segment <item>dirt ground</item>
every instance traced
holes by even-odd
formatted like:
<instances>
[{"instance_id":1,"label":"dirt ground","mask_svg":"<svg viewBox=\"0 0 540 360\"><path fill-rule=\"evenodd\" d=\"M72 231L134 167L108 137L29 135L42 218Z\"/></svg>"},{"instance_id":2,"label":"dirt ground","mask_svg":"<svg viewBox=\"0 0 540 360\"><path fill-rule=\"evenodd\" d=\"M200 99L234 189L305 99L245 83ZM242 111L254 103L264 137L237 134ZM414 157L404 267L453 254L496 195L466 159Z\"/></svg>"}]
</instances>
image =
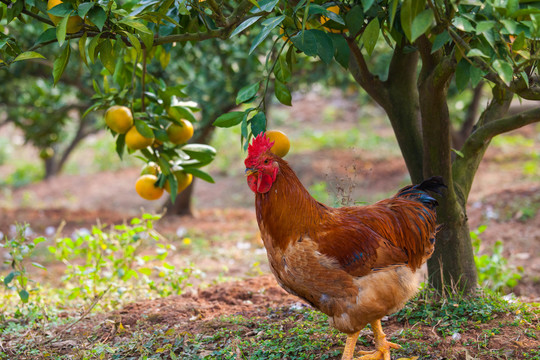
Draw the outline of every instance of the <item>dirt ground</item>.
<instances>
[{"instance_id":1,"label":"dirt ground","mask_svg":"<svg viewBox=\"0 0 540 360\"><path fill-rule=\"evenodd\" d=\"M210 239L207 247L220 247L236 255L225 259L217 255L205 256L204 251L196 254L199 258L190 259L206 274L203 288L187 292L182 296L134 302L107 315L118 320L126 327L135 326L143 317L147 323L158 322L171 325L180 322L185 331L195 331L199 323L195 320L209 320L224 314L260 315L268 309L294 305L299 301L281 290L269 273L252 206L253 196L246 184L241 163L233 165L232 176L215 173L216 185L198 181L195 187L196 217L165 216L157 225L157 230L175 242L180 241L179 232L190 231ZM482 234L482 251L487 252L498 239L504 243L504 254L511 264L524 268L523 278L513 292L527 302L540 302L540 210L529 215L528 210L540 201L540 179L523 176L521 167L516 165L525 155L521 151L501 146L490 148L474 182L468 208L469 221L471 229L487 224L487 230ZM78 229L91 227L99 219L102 223L118 224L144 211L161 212L164 200L152 203L138 198L133 189L133 180L138 176L139 168L130 168L117 171L83 175L63 175L51 180L0 193L0 231L7 237L14 222L28 222L35 234L43 234L54 230L65 220L64 234L69 235ZM325 181L329 184L329 191L334 191L341 182L351 183L351 163L355 171L351 193L354 198L374 200L374 196L386 197L408 182L408 176L402 159L396 156L381 159L376 150L329 149L290 155L287 159L305 185ZM533 146L527 150L540 152L540 132L538 127L530 126L515 133L533 141ZM297 116L300 122L309 120L306 116L313 107L312 99L308 98L300 105L295 105L292 116ZM358 110L347 105L343 108L349 125L354 126L352 119L357 115ZM240 282L227 282L209 287L223 273L229 279L245 279ZM401 330L401 325L391 321L385 326L390 335ZM523 345L512 340L501 340L499 345L513 349ZM180 249L177 256L181 263L190 253ZM260 261L260 269L253 271L253 259ZM101 337L115 336L103 329ZM99 317L80 322L91 326L85 321L99 322ZM46 276L51 279L59 276L54 271ZM374 131L388 132L388 126ZM82 332L85 327L81 325L74 329ZM222 271L224 260L228 270Z\"/></svg>"}]
</instances>

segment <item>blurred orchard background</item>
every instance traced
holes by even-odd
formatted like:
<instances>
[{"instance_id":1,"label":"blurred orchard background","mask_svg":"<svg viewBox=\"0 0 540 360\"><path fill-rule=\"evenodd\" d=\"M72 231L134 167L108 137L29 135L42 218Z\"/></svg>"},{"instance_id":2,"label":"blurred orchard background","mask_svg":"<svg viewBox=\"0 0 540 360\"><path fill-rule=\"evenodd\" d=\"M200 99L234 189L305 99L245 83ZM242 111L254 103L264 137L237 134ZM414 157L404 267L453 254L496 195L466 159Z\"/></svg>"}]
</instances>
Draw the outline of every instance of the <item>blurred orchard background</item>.
<instances>
[{"instance_id":1,"label":"blurred orchard background","mask_svg":"<svg viewBox=\"0 0 540 360\"><path fill-rule=\"evenodd\" d=\"M270 276L264 248L260 239L253 206L254 196L245 182L245 142L263 129L279 129L288 135L292 147L285 158L316 200L335 206L367 204L389 196L429 170L415 170L414 151L406 155L408 131L414 133L387 104L344 58L344 44L336 38L346 34L359 42L362 53L376 79L392 77L398 53L406 57L440 35L438 50L451 53L455 69L444 85L451 139L448 161L468 157L462 147L499 100L505 102L504 117L538 110L538 102L518 84L528 74L531 92L537 91L535 35L538 13L517 1L489 1L491 12L473 1L464 5L434 1L315 1L310 11L306 1L291 3L273 1L243 2L236 7L226 2L67 2L50 12L64 20L50 23L45 1L0 1L0 244L0 300L0 358L201 358L232 359L278 357L296 359L296 342L286 353L282 338L288 331L307 336L309 358L339 359L339 336L324 326L324 319L281 291ZM467 308L459 286L432 311L426 294L390 322L391 334L411 340L399 355L436 359L473 353L478 359L540 357L538 306L540 299L540 125L536 120L506 129L491 140L464 202L468 224L465 240L473 250L475 272L487 307ZM172 202L167 191L159 200L147 201L135 192L135 183L147 161L159 162L165 180L169 167L180 166L195 174L193 183ZM133 108L137 128L162 142L144 153L124 150L123 138L105 125L104 112L115 103ZM196 132L186 145L169 145L164 129L181 118L192 122ZM482 20L505 25L500 40L488 37ZM437 17L437 7L456 8L451 25ZM74 10L90 21L70 31L68 21ZM433 337L418 337L411 325L436 329ZM455 55L460 38L470 45L467 56ZM466 325L472 314L489 314L477 321L478 326ZM506 325L521 329L514 344ZM297 36L311 30L315 46ZM235 114L225 126L215 121L230 112ZM334 42L335 51L328 55L320 46ZM315 330L294 327L299 318ZM489 66L476 73L477 58ZM261 354L253 342L266 338ZM477 17L460 16L473 8ZM421 69L417 62L402 69ZM184 148L194 144L210 145L203 148ZM400 24L392 31L389 18ZM276 327L256 316L274 320ZM453 314L452 307L465 310Z\"/></svg>"}]
</instances>

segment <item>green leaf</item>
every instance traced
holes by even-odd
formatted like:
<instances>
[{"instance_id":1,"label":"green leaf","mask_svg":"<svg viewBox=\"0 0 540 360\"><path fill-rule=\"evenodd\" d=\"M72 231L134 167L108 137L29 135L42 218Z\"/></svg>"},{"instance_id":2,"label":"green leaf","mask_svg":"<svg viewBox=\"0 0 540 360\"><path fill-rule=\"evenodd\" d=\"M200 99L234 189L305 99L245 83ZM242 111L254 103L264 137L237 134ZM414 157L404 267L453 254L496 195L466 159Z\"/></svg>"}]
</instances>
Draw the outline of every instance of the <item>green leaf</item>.
<instances>
[{"instance_id":1,"label":"green leaf","mask_svg":"<svg viewBox=\"0 0 540 360\"><path fill-rule=\"evenodd\" d=\"M71 3L67 2L63 2L46 11L49 13L47 14L53 15L59 17L64 17L71 14L72 13L74 9Z\"/></svg>"},{"instance_id":2,"label":"green leaf","mask_svg":"<svg viewBox=\"0 0 540 360\"><path fill-rule=\"evenodd\" d=\"M242 139L241 137L242 143L244 139L247 139L248 135L247 125L248 111L246 111L242 119L241 126L241 133Z\"/></svg>"},{"instance_id":3,"label":"green leaf","mask_svg":"<svg viewBox=\"0 0 540 360\"><path fill-rule=\"evenodd\" d=\"M351 34L355 35L362 29L364 22L364 12L362 9L362 7L357 5L353 7L350 11L347 12L345 20L346 26Z\"/></svg>"},{"instance_id":4,"label":"green leaf","mask_svg":"<svg viewBox=\"0 0 540 360\"><path fill-rule=\"evenodd\" d=\"M59 57L54 61L53 68L53 73L54 85L56 85L67 66L71 50L69 43L65 44L65 45L63 50Z\"/></svg>"},{"instance_id":5,"label":"green leaf","mask_svg":"<svg viewBox=\"0 0 540 360\"><path fill-rule=\"evenodd\" d=\"M96 49L100 42L100 38L101 34L96 35L98 36L93 37L88 46L88 55L92 63L95 63L96 51Z\"/></svg>"},{"instance_id":6,"label":"green leaf","mask_svg":"<svg viewBox=\"0 0 540 360\"><path fill-rule=\"evenodd\" d=\"M8 3L9 5L7 8L6 17L8 25L13 19L18 17L21 13L24 8L24 2L23 0L19 0L14 2ZM1 6L4 7L3 3Z\"/></svg>"},{"instance_id":7,"label":"green leaf","mask_svg":"<svg viewBox=\"0 0 540 360\"><path fill-rule=\"evenodd\" d=\"M20 275L20 272L18 271L11 271L4 279L4 283L7 287L9 284L15 277L16 276Z\"/></svg>"},{"instance_id":8,"label":"green leaf","mask_svg":"<svg viewBox=\"0 0 540 360\"><path fill-rule=\"evenodd\" d=\"M465 32L470 32L474 31L474 28L470 22L470 21L463 17L455 17L452 22L453 25L458 29Z\"/></svg>"},{"instance_id":9,"label":"green leaf","mask_svg":"<svg viewBox=\"0 0 540 360\"><path fill-rule=\"evenodd\" d=\"M35 45L51 41L56 39L56 28L49 28L47 29L41 33L36 41Z\"/></svg>"},{"instance_id":10,"label":"green leaf","mask_svg":"<svg viewBox=\"0 0 540 360\"><path fill-rule=\"evenodd\" d=\"M276 78L274 88L276 97L282 104L290 106L292 105L291 100L292 102L292 97L290 91L287 86L277 79Z\"/></svg>"},{"instance_id":11,"label":"green leaf","mask_svg":"<svg viewBox=\"0 0 540 360\"><path fill-rule=\"evenodd\" d=\"M330 20L335 22L341 25L345 25L345 22L341 16L333 12L326 9L325 9L324 13L323 13L325 17L329 18Z\"/></svg>"},{"instance_id":12,"label":"green leaf","mask_svg":"<svg viewBox=\"0 0 540 360\"><path fill-rule=\"evenodd\" d=\"M145 46L147 49L151 49L153 47L154 35L152 32L148 33L149 32L137 31L138 34L141 39L145 45Z\"/></svg>"},{"instance_id":13,"label":"green leaf","mask_svg":"<svg viewBox=\"0 0 540 360\"><path fill-rule=\"evenodd\" d=\"M350 49L348 45L346 40L339 34L331 34L331 38L334 44L334 48L336 49L335 58L340 65L346 69L348 69L350 54Z\"/></svg>"},{"instance_id":14,"label":"green leaf","mask_svg":"<svg viewBox=\"0 0 540 360\"><path fill-rule=\"evenodd\" d=\"M266 20L261 24L263 27L262 31L255 38L249 51L250 55L258 45L269 35L271 31L283 21L286 17L285 15L281 15L276 17L270 18Z\"/></svg>"},{"instance_id":15,"label":"green leaf","mask_svg":"<svg viewBox=\"0 0 540 360\"><path fill-rule=\"evenodd\" d=\"M134 121L134 124L138 132L143 136L147 138L154 138L154 134L152 130L145 121L138 119Z\"/></svg>"},{"instance_id":16,"label":"green leaf","mask_svg":"<svg viewBox=\"0 0 540 360\"><path fill-rule=\"evenodd\" d=\"M454 151L452 152L456 153L456 155L462 158L464 158L464 154L460 151L456 149L452 148L451 151Z\"/></svg>"},{"instance_id":17,"label":"green leaf","mask_svg":"<svg viewBox=\"0 0 540 360\"><path fill-rule=\"evenodd\" d=\"M34 262L31 263L32 265L33 266L43 270L47 270L44 266L38 263Z\"/></svg>"},{"instance_id":18,"label":"green leaf","mask_svg":"<svg viewBox=\"0 0 540 360\"><path fill-rule=\"evenodd\" d=\"M189 173L201 179L210 183L215 183L214 179L207 173L197 168L191 167L185 167L184 170L187 173Z\"/></svg>"},{"instance_id":19,"label":"green leaf","mask_svg":"<svg viewBox=\"0 0 540 360\"><path fill-rule=\"evenodd\" d=\"M107 19L107 15L103 9L99 6L95 6L90 9L88 13L88 18L101 32Z\"/></svg>"},{"instance_id":20,"label":"green leaf","mask_svg":"<svg viewBox=\"0 0 540 360\"><path fill-rule=\"evenodd\" d=\"M476 25L476 33L483 33L494 28L497 22L489 20L487 21L479 21Z\"/></svg>"},{"instance_id":21,"label":"green leaf","mask_svg":"<svg viewBox=\"0 0 540 360\"><path fill-rule=\"evenodd\" d=\"M152 269L150 268L140 268L136 270L138 271L138 272L144 275L149 276L151 275L152 271Z\"/></svg>"},{"instance_id":22,"label":"green leaf","mask_svg":"<svg viewBox=\"0 0 540 360\"><path fill-rule=\"evenodd\" d=\"M446 30L441 33L437 35L433 43L431 52L433 53L441 48L452 39L451 38L449 34Z\"/></svg>"},{"instance_id":23,"label":"green leaf","mask_svg":"<svg viewBox=\"0 0 540 360\"><path fill-rule=\"evenodd\" d=\"M267 122L265 114L263 112L259 112L254 116L250 119L251 129L253 135L256 136L266 130L266 124Z\"/></svg>"},{"instance_id":24,"label":"green leaf","mask_svg":"<svg viewBox=\"0 0 540 360\"><path fill-rule=\"evenodd\" d=\"M23 303L27 303L29 299L29 295L28 291L27 291L23 289L18 292L19 296Z\"/></svg>"},{"instance_id":25,"label":"green leaf","mask_svg":"<svg viewBox=\"0 0 540 360\"><path fill-rule=\"evenodd\" d=\"M231 34L229 37L230 38L240 33L244 30L248 28L253 24L257 22L262 16L257 16L250 18L241 23Z\"/></svg>"},{"instance_id":26,"label":"green leaf","mask_svg":"<svg viewBox=\"0 0 540 360\"><path fill-rule=\"evenodd\" d=\"M109 71L110 74L113 75L115 70L115 62L116 58L113 50L113 46L111 40L107 39L99 44L98 50L100 59L105 68Z\"/></svg>"},{"instance_id":27,"label":"green leaf","mask_svg":"<svg viewBox=\"0 0 540 360\"><path fill-rule=\"evenodd\" d=\"M366 12L370 9L374 2L374 0L363 0L361 1L364 11L365 12Z\"/></svg>"},{"instance_id":28,"label":"green leaf","mask_svg":"<svg viewBox=\"0 0 540 360\"><path fill-rule=\"evenodd\" d=\"M87 2L79 5L77 10L78 14L81 18L83 18L87 15L88 11L94 7L95 3L91 2Z\"/></svg>"},{"instance_id":29,"label":"green leaf","mask_svg":"<svg viewBox=\"0 0 540 360\"><path fill-rule=\"evenodd\" d=\"M20 54L12 61L15 62L20 61L37 58L41 58L45 59L46 58L42 55L36 52L32 51L28 51Z\"/></svg>"},{"instance_id":30,"label":"green leaf","mask_svg":"<svg viewBox=\"0 0 540 360\"><path fill-rule=\"evenodd\" d=\"M368 54L371 55L374 49L378 39L380 27L379 23L378 18L374 18L368 25L364 31L360 40L360 41L364 43L364 46Z\"/></svg>"},{"instance_id":31,"label":"green leaf","mask_svg":"<svg viewBox=\"0 0 540 360\"><path fill-rule=\"evenodd\" d=\"M523 31L519 33L519 34L514 40L514 41L512 44L512 50L516 51L524 49L526 46L526 41L525 34Z\"/></svg>"},{"instance_id":32,"label":"green leaf","mask_svg":"<svg viewBox=\"0 0 540 360\"><path fill-rule=\"evenodd\" d=\"M276 78L277 79L282 82L285 83L289 82L291 79L291 72L284 56L280 56L278 60L274 69L274 74Z\"/></svg>"},{"instance_id":33,"label":"green leaf","mask_svg":"<svg viewBox=\"0 0 540 360\"><path fill-rule=\"evenodd\" d=\"M410 40L411 36L411 31L414 14L412 14L412 0L405 0L402 5L401 8L400 21L401 19L401 26L407 38Z\"/></svg>"},{"instance_id":34,"label":"green leaf","mask_svg":"<svg viewBox=\"0 0 540 360\"><path fill-rule=\"evenodd\" d=\"M488 56L481 51L483 50L476 48L472 48L467 54L468 57L478 57L489 58L489 56Z\"/></svg>"},{"instance_id":35,"label":"green leaf","mask_svg":"<svg viewBox=\"0 0 540 360\"><path fill-rule=\"evenodd\" d=\"M56 27L56 36L58 41L59 47L60 45L61 47L65 40L66 35L67 23L69 19L69 16L65 16L58 24Z\"/></svg>"},{"instance_id":36,"label":"green leaf","mask_svg":"<svg viewBox=\"0 0 540 360\"><path fill-rule=\"evenodd\" d=\"M86 31L81 38L79 40L78 44L80 56L83 62L88 66L88 63L86 51L86 44L87 36Z\"/></svg>"},{"instance_id":37,"label":"green leaf","mask_svg":"<svg viewBox=\"0 0 540 360\"><path fill-rule=\"evenodd\" d=\"M141 47L140 42L135 35L132 34L128 32L124 32L124 33L128 38L133 47L136 51L138 56L140 55L141 51Z\"/></svg>"},{"instance_id":38,"label":"green leaf","mask_svg":"<svg viewBox=\"0 0 540 360\"><path fill-rule=\"evenodd\" d=\"M197 122L197 120L195 116L191 110L187 107L179 105L174 105L170 107L171 111L177 112L179 118L188 120L193 123Z\"/></svg>"},{"instance_id":39,"label":"green leaf","mask_svg":"<svg viewBox=\"0 0 540 360\"><path fill-rule=\"evenodd\" d=\"M204 162L213 160L216 155L216 150L212 146L201 144L188 144L182 147L182 151L183 151L190 156L190 158L196 159Z\"/></svg>"},{"instance_id":40,"label":"green leaf","mask_svg":"<svg viewBox=\"0 0 540 360\"><path fill-rule=\"evenodd\" d=\"M513 68L508 62L501 60L498 59L493 62L493 67L497 72L500 78L507 84L508 84L512 81L513 77Z\"/></svg>"},{"instance_id":41,"label":"green leaf","mask_svg":"<svg viewBox=\"0 0 540 360\"><path fill-rule=\"evenodd\" d=\"M506 12L507 16L510 16L518 10L519 10L520 6L519 3L521 2L518 0L508 0L507 3L506 8Z\"/></svg>"},{"instance_id":42,"label":"green leaf","mask_svg":"<svg viewBox=\"0 0 540 360\"><path fill-rule=\"evenodd\" d=\"M400 0L391 0L389 5L390 12L389 25L389 29L391 30L393 26L395 18L395 16L397 12L397 8L399 1Z\"/></svg>"},{"instance_id":43,"label":"green leaf","mask_svg":"<svg viewBox=\"0 0 540 360\"><path fill-rule=\"evenodd\" d=\"M415 40L429 29L433 23L434 17L433 13L431 9L426 9L416 16L412 24L411 31L411 42Z\"/></svg>"},{"instance_id":44,"label":"green leaf","mask_svg":"<svg viewBox=\"0 0 540 360\"><path fill-rule=\"evenodd\" d=\"M456 68L455 77L456 86L459 91L462 91L466 87L470 77L469 71L470 67L470 63L464 59L462 59L458 64Z\"/></svg>"},{"instance_id":45,"label":"green leaf","mask_svg":"<svg viewBox=\"0 0 540 360\"><path fill-rule=\"evenodd\" d=\"M237 105L252 100L256 95L260 87L260 82L250 85L248 85L239 90L239 91L236 98L236 103Z\"/></svg>"},{"instance_id":46,"label":"green leaf","mask_svg":"<svg viewBox=\"0 0 540 360\"><path fill-rule=\"evenodd\" d=\"M122 160L125 148L125 134L119 134L116 140L116 145L115 149L120 159Z\"/></svg>"},{"instance_id":47,"label":"green leaf","mask_svg":"<svg viewBox=\"0 0 540 360\"><path fill-rule=\"evenodd\" d=\"M279 2L279 0L260 0L257 6L258 8L259 9L254 8L253 11L258 12L271 12Z\"/></svg>"},{"instance_id":48,"label":"green leaf","mask_svg":"<svg viewBox=\"0 0 540 360\"><path fill-rule=\"evenodd\" d=\"M311 30L305 30L307 31L300 32L293 36L291 40L296 48L304 53L309 56L313 56L317 55L318 50L316 38L315 37Z\"/></svg>"},{"instance_id":49,"label":"green leaf","mask_svg":"<svg viewBox=\"0 0 540 360\"><path fill-rule=\"evenodd\" d=\"M317 54L321 59L324 63L328 64L332 61L334 54L334 48L333 43L331 39L326 32L319 30L309 30L314 36L316 40L317 46Z\"/></svg>"},{"instance_id":50,"label":"green leaf","mask_svg":"<svg viewBox=\"0 0 540 360\"><path fill-rule=\"evenodd\" d=\"M241 122L244 115L244 112L240 111L233 111L221 115L214 121L213 125L219 127L231 127L236 125L240 123Z\"/></svg>"},{"instance_id":51,"label":"green leaf","mask_svg":"<svg viewBox=\"0 0 540 360\"><path fill-rule=\"evenodd\" d=\"M469 73L471 84L475 88L478 84L483 78L485 74L483 70L479 68L474 66L470 66Z\"/></svg>"},{"instance_id":52,"label":"green leaf","mask_svg":"<svg viewBox=\"0 0 540 360\"><path fill-rule=\"evenodd\" d=\"M118 23L126 25L136 30L146 33L152 34L152 32L143 24L137 21L130 18L124 18Z\"/></svg>"},{"instance_id":53,"label":"green leaf","mask_svg":"<svg viewBox=\"0 0 540 360\"><path fill-rule=\"evenodd\" d=\"M34 245L37 245L38 244L46 241L46 238L42 236L38 237L33 240Z\"/></svg>"}]
</instances>

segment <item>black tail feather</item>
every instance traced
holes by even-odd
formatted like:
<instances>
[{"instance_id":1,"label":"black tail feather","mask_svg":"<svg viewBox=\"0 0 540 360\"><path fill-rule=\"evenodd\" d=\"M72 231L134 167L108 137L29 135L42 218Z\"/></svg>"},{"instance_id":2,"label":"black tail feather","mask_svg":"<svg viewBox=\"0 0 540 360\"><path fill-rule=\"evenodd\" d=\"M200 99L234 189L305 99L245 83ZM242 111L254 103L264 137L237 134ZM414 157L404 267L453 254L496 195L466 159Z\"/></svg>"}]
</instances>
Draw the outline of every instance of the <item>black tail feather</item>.
<instances>
[{"instance_id":1,"label":"black tail feather","mask_svg":"<svg viewBox=\"0 0 540 360\"><path fill-rule=\"evenodd\" d=\"M440 176L434 176L432 177L427 179L423 181L423 182L416 186L417 189L425 191L430 191L440 195L443 195L442 190L443 188L447 188L447 187L444 183L443 178Z\"/></svg>"}]
</instances>

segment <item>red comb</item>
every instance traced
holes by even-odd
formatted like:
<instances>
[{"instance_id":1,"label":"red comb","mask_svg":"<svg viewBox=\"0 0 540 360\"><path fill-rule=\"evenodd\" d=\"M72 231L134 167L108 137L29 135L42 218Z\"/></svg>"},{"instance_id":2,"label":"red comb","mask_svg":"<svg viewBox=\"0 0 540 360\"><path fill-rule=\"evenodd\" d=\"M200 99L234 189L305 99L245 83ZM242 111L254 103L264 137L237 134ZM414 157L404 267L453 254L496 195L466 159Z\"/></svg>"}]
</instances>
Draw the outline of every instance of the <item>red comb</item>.
<instances>
[{"instance_id":1,"label":"red comb","mask_svg":"<svg viewBox=\"0 0 540 360\"><path fill-rule=\"evenodd\" d=\"M274 141L270 141L266 136L265 133L261 133L255 137L252 142L248 147L248 156L245 161L246 166L249 167L260 155L270 149L274 145Z\"/></svg>"}]
</instances>

